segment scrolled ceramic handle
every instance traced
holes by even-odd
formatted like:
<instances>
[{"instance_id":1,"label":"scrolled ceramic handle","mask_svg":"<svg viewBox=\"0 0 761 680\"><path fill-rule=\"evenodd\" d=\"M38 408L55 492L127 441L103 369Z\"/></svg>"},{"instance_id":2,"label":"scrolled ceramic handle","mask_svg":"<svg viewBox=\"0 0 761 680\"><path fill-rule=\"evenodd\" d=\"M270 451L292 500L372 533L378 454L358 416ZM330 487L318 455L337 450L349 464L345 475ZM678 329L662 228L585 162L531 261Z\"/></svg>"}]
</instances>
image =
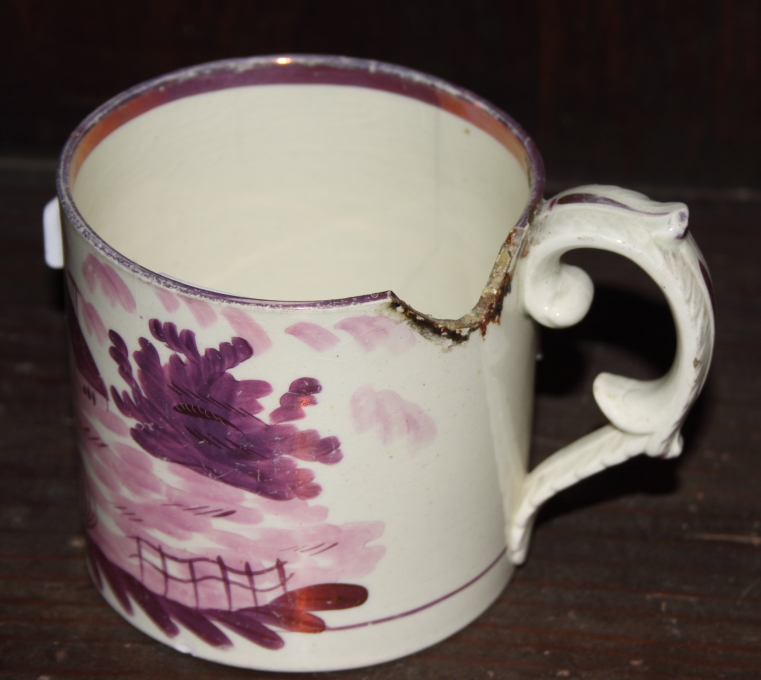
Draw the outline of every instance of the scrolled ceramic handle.
<instances>
[{"instance_id":1,"label":"scrolled ceramic handle","mask_svg":"<svg viewBox=\"0 0 761 680\"><path fill-rule=\"evenodd\" d=\"M616 187L589 185L564 192L543 204L531 227L517 271L524 310L540 323L550 327L565 327L582 320L592 302L593 286L585 271L561 262L561 256L569 250L588 247L609 250L633 260L655 280L666 296L675 321L677 341L675 361L665 377L650 381L641 381L607 373L599 374L594 382L594 398L611 423L561 449L527 475L507 532L511 560L517 564L525 560L530 530L539 507L555 493L588 476L639 454L670 457L678 456L682 448L680 429L688 410L700 392L710 364L714 338L714 324L710 278L702 257L688 230L688 210L683 203L656 203L641 194Z\"/></svg>"}]
</instances>

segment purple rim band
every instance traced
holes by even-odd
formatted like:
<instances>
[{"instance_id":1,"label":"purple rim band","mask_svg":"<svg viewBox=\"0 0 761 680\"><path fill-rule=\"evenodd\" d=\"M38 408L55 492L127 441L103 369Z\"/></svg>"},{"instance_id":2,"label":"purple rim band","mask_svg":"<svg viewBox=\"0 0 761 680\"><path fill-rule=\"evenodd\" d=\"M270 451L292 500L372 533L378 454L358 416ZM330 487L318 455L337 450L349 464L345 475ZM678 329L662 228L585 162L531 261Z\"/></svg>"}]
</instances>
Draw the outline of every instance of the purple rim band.
<instances>
[{"instance_id":1,"label":"purple rim band","mask_svg":"<svg viewBox=\"0 0 761 680\"><path fill-rule=\"evenodd\" d=\"M110 117L117 119L114 129L131 118L120 121L118 114L134 105L137 110L141 100L148 103L136 115L162 104L196 94L235 87L272 84L324 84L360 86L399 94L441 107L443 97L470 108L475 114L486 115L509 130L525 152L530 188L529 198L517 223L507 230L506 237L515 229L524 229L541 201L544 189L544 171L542 159L534 142L510 116L475 94L445 81L407 68L379 62L345 57L314 55L272 55L266 56L218 61L179 70L142 83L107 101L82 121L70 136L62 152L57 173L57 189L62 210L77 232L104 256L142 279L186 295L267 308L314 309L350 306L376 302L393 297L391 290L340 299L307 301L273 301L217 292L181 282L148 269L119 253L96 234L78 211L71 193L70 179L75 169L75 160L83 141Z\"/></svg>"}]
</instances>

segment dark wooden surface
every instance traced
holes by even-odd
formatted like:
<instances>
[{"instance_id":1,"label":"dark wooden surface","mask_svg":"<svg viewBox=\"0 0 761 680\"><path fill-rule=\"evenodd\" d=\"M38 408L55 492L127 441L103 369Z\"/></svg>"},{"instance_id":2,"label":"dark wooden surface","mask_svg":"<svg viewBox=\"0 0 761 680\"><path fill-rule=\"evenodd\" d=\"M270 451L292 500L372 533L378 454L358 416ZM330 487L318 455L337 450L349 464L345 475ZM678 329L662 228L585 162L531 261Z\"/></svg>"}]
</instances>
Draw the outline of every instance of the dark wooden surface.
<instances>
[{"instance_id":1,"label":"dark wooden surface","mask_svg":"<svg viewBox=\"0 0 761 680\"><path fill-rule=\"evenodd\" d=\"M760 388L761 284L759 267L761 202L744 193L684 191L691 200L691 226L713 272L718 305L718 346L707 387L686 425L686 453L675 462L638 458L584 482L557 497L542 512L528 560L499 599L477 622L439 645L402 660L367 669L314 676L349 680L587 678L755 679L761 677L761 433L758 417ZM231 669L178 654L133 629L107 606L86 574L76 492L76 477L60 275L45 269L41 253L40 210L54 192L51 163L0 158L0 565L0 678L263 678L284 676ZM656 376L668 366L674 350L673 326L660 292L639 272L620 258L584 253L575 257L593 273L598 284L596 301L587 319L575 329L543 333L544 358L539 365L534 463L604 421L591 398L590 380L602 369L641 377ZM679 190L655 187L650 190L659 199L680 199Z\"/></svg>"},{"instance_id":2,"label":"dark wooden surface","mask_svg":"<svg viewBox=\"0 0 761 680\"><path fill-rule=\"evenodd\" d=\"M761 0L207 0L65 0L3 0L0 4L0 153L35 153L55 155L74 126L97 105L138 82L184 66L229 57L290 52L338 54L389 61L437 75L477 92L513 115L540 144L551 176L572 179L587 177L620 183L667 183L688 186L759 187L761 175Z\"/></svg>"}]
</instances>

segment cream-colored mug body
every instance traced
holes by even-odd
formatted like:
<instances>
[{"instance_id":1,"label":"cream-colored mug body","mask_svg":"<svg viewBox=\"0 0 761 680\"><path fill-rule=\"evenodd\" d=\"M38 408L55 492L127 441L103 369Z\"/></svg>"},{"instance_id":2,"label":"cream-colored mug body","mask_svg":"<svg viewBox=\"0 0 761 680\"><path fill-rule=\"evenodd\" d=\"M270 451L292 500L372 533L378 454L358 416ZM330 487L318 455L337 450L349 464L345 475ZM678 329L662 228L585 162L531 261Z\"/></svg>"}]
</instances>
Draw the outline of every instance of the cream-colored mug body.
<instances>
[{"instance_id":1,"label":"cream-colored mug body","mask_svg":"<svg viewBox=\"0 0 761 680\"><path fill-rule=\"evenodd\" d=\"M542 161L529 137L509 117L478 97L437 79L395 66L336 57L289 56L233 60L192 68L140 85L102 106L75 131L63 152L59 184L89 565L97 585L112 607L141 630L180 651L227 664L280 671L318 671L362 666L397 658L436 643L472 621L496 598L525 554L532 520L542 501L574 481L639 453L676 455L680 449L679 426L705 379L714 337L707 271L687 230L687 210L682 204L662 204L616 187L584 186L544 202ZM594 393L611 424L567 447L527 473L537 321L556 327L577 322L589 306L593 287L584 273L559 261L563 253L575 247L608 248L632 258L663 287L675 317L679 342L674 366L663 379L647 383L601 374Z\"/></svg>"}]
</instances>

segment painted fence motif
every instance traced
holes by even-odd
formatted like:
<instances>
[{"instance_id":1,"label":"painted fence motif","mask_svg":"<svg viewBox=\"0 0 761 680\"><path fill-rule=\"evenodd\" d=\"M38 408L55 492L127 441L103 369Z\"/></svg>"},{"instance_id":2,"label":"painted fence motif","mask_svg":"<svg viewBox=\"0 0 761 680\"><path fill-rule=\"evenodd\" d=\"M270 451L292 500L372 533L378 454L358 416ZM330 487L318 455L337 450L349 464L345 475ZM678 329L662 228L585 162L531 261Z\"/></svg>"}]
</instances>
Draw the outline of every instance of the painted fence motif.
<instances>
[{"instance_id":1,"label":"painted fence motif","mask_svg":"<svg viewBox=\"0 0 761 680\"><path fill-rule=\"evenodd\" d=\"M155 572L163 581L163 596L177 600L179 597L172 598L172 584L192 587L196 609L202 606L202 599L199 592L199 587L223 587L226 598L228 610L249 606L257 607L272 599L271 594L279 590L284 596L287 592L287 582L292 576L286 575L285 566L287 562L279 559L270 567L254 571L247 560L241 570L227 564L221 555L214 559L202 557L184 558L168 553L160 544L156 545L139 536L135 536L136 552L129 557L138 561L140 570L140 579L145 585L149 575L148 570ZM269 598L260 596L266 593L270 594ZM245 603L236 601L245 598ZM257 585L263 581L265 585Z\"/></svg>"}]
</instances>

